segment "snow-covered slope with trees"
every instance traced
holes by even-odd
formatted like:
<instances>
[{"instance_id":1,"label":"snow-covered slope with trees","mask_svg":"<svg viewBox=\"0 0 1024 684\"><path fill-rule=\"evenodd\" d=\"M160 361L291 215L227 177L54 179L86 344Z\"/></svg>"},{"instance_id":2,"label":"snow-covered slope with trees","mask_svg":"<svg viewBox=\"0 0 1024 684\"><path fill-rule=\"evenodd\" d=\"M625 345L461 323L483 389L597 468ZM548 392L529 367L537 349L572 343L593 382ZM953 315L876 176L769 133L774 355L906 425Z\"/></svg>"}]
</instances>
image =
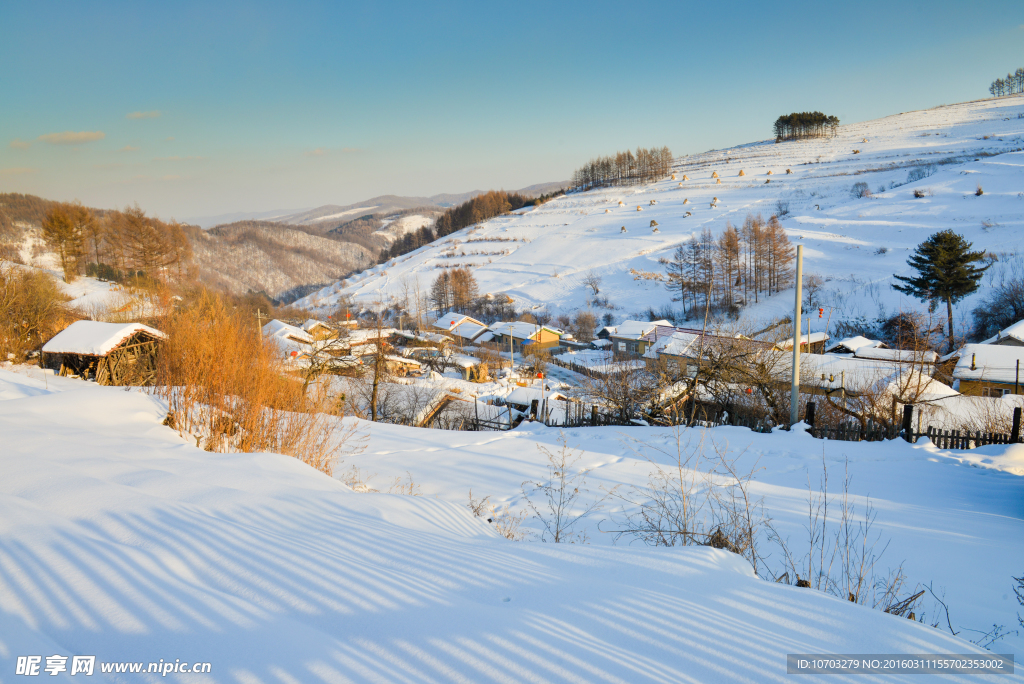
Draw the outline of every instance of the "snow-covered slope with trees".
<instances>
[{"instance_id":1,"label":"snow-covered slope with trees","mask_svg":"<svg viewBox=\"0 0 1024 684\"><path fill-rule=\"evenodd\" d=\"M273 454L219 454L200 451L162 423L167 408L147 395L50 376L47 380L0 370L0 460L0 658L4 681L13 676L17 656L96 655L96 681L128 681L124 675L103 675L101 665L114 662L211 662L212 670L204 678L173 674L168 681L272 682L784 682L787 653L985 653L974 645L931 627L807 590L756 579L746 561L726 551L700 547L665 549L508 542L459 504L428 497L358 493L292 458ZM450 433L400 428L388 440L428 434L443 440ZM511 435L504 437L515 451L527 448ZM1019 529L1000 540L1017 544ZM947 676L948 681L974 681L977 677ZM887 681L917 681L905 674ZM958 535L950 530L935 543Z\"/></svg>"},{"instance_id":2,"label":"snow-covered slope with trees","mask_svg":"<svg viewBox=\"0 0 1024 684\"><path fill-rule=\"evenodd\" d=\"M1024 97L1010 96L900 114L873 121L840 126L835 137L776 143L770 140L678 158L672 170L678 178L639 186L612 187L571 194L464 230L307 297L298 303L327 309L342 295L369 304L378 301L399 302L418 287L424 293L443 266L471 267L483 293L508 293L521 308L568 312L588 306L594 293L583 281L591 271L602 278L597 314L609 312L617 319L666 306L682 308L654 275L666 272L661 260L708 228L717 239L729 222L739 228L748 214L778 215L792 243L805 245L804 275L820 275L825 283L818 295L820 303L831 308L832 322L870 320L923 306L891 290L892 274L907 274L906 259L914 248L935 231L950 228L1004 261L990 269L979 293L963 301L957 309L957 324L966 329L968 312L1008 261L1024 249ZM742 313L752 324L787 315L792 306L792 289L767 297L750 298Z\"/></svg>"}]
</instances>

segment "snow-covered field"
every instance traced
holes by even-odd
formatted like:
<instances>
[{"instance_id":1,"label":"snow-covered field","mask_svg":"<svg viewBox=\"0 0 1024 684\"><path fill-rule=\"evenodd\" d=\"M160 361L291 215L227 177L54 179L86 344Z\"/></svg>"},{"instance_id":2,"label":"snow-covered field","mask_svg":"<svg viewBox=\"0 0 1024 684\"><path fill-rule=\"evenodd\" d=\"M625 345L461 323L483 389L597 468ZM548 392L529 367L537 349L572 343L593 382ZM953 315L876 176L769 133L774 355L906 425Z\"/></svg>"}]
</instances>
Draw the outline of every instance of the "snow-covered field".
<instances>
[{"instance_id":1,"label":"snow-covered field","mask_svg":"<svg viewBox=\"0 0 1024 684\"><path fill-rule=\"evenodd\" d=\"M114 314L129 315L144 315L143 306L130 291L119 284L90 277L80 276L71 283L65 283L60 268L39 257L31 267L0 260L0 268L35 268L41 270L54 280L65 294L70 297L69 306L97 319ZM53 256L50 252L47 257Z\"/></svg>"},{"instance_id":2,"label":"snow-covered field","mask_svg":"<svg viewBox=\"0 0 1024 684\"><path fill-rule=\"evenodd\" d=\"M13 662L20 655L96 655L98 662L210 661L210 675L169 674L168 681L279 682L784 682L786 653L978 653L983 651L947 632L829 597L823 593L762 581L736 554L704 548L652 548L612 541L590 521L592 545L564 545L506 541L463 505L469 490L514 503L520 484L545 472L538 445L554 446L558 432L529 426L509 433L457 433L363 423L370 446L338 467L358 466L386 478L411 472L422 496L358 493L291 458L272 454L216 454L199 451L162 423L166 408L148 395L40 374L38 369L7 366L0 374L0 681L16 681ZM993 622L1012 628L1016 621L1010 574L1022 572L1024 479L1002 470L1023 460L1022 447L989 447L964 453L938 451L928 446L828 444L797 434L782 436L719 427L707 437L760 461L757 490L783 533L798 538L806 501L806 477L816 480L823 447L834 476L848 457L854 495L872 497L880 531L892 541L883 561L904 564L912 578L944 589L955 626L988 630ZM670 434L658 429L599 428L567 432L570 443L585 449L582 464L593 467L589 487L645 482L651 464L627 448L624 437L663 445ZM992 650L1019 653L1022 639L1012 635ZM110 681L157 681L156 675L107 675ZM919 681L913 675L884 680Z\"/></svg>"},{"instance_id":3,"label":"snow-covered field","mask_svg":"<svg viewBox=\"0 0 1024 684\"><path fill-rule=\"evenodd\" d=\"M547 308L554 314L584 307L590 292L582 280L591 270L602 277L601 292L614 306L617 319L672 303L670 295L658 281L638 279L629 271L664 272L658 261L706 227L718 236L729 221L739 227L749 213L775 214L779 200L789 206L781 221L793 243L805 245L804 274L819 274L827 281L823 303L834 308L832 323L923 307L890 289L893 274L907 274L906 259L915 246L938 230L952 228L983 249L1005 256L1024 252L1024 108L1023 96L1011 96L900 114L873 121L841 126L836 138L778 143L770 140L678 158L673 170L680 180L574 194L472 227L300 300L299 304L327 311L341 294L369 304L413 291L417 282L424 293L442 265L470 265L483 293L508 293L521 308ZM791 289L746 308L743 316L754 324L789 314L793 302ZM959 304L956 323L963 327L974 304L999 271L991 268L980 292ZM873 196L854 199L850 189L856 183L865 182ZM910 172L931 174L907 184ZM650 220L658 221L659 233L651 232ZM914 189L924 190L926 197L914 198ZM713 171L722 177L719 185L711 177Z\"/></svg>"}]
</instances>

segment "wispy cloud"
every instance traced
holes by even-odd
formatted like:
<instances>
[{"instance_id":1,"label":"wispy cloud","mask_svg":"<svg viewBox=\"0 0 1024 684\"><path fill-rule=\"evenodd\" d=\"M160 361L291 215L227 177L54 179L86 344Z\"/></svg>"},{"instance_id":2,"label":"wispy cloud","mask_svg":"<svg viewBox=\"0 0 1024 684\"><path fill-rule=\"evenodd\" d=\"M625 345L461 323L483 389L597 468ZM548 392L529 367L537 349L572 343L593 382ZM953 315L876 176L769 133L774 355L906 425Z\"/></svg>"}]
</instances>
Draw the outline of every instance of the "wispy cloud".
<instances>
[{"instance_id":1,"label":"wispy cloud","mask_svg":"<svg viewBox=\"0 0 1024 684\"><path fill-rule=\"evenodd\" d=\"M37 172L38 169L26 167L13 167L9 168L0 169L0 176L11 176L29 174Z\"/></svg>"},{"instance_id":2,"label":"wispy cloud","mask_svg":"<svg viewBox=\"0 0 1024 684\"><path fill-rule=\"evenodd\" d=\"M128 113L125 118L132 119L142 119L157 118L161 116L161 112L157 110L151 111L139 111Z\"/></svg>"},{"instance_id":3,"label":"wispy cloud","mask_svg":"<svg viewBox=\"0 0 1024 684\"><path fill-rule=\"evenodd\" d=\"M10 148L23 150L31 148L31 142L23 141L19 139L14 139L9 144Z\"/></svg>"},{"instance_id":4,"label":"wispy cloud","mask_svg":"<svg viewBox=\"0 0 1024 684\"><path fill-rule=\"evenodd\" d=\"M181 175L166 175L162 177L162 180L167 181L175 180L179 180L183 178Z\"/></svg>"},{"instance_id":5,"label":"wispy cloud","mask_svg":"<svg viewBox=\"0 0 1024 684\"><path fill-rule=\"evenodd\" d=\"M154 161L188 161L201 160L205 158L201 156L171 156L169 157L164 157L154 158Z\"/></svg>"},{"instance_id":6,"label":"wispy cloud","mask_svg":"<svg viewBox=\"0 0 1024 684\"><path fill-rule=\"evenodd\" d=\"M323 156L326 154L326 150L323 148L318 148L311 150L305 152L306 156Z\"/></svg>"},{"instance_id":7,"label":"wispy cloud","mask_svg":"<svg viewBox=\"0 0 1024 684\"><path fill-rule=\"evenodd\" d=\"M128 145L127 145L122 148L118 151L125 152L131 152L138 151L140 148L136 146Z\"/></svg>"},{"instance_id":8,"label":"wispy cloud","mask_svg":"<svg viewBox=\"0 0 1024 684\"><path fill-rule=\"evenodd\" d=\"M175 140L175 137L172 136L165 138L166 143L167 142L171 142Z\"/></svg>"},{"instance_id":9,"label":"wispy cloud","mask_svg":"<svg viewBox=\"0 0 1024 684\"><path fill-rule=\"evenodd\" d=\"M103 139L105 138L105 133L98 131L83 131L79 132L69 131L46 134L39 136L38 140L44 142L60 145L69 145L85 143Z\"/></svg>"}]
</instances>

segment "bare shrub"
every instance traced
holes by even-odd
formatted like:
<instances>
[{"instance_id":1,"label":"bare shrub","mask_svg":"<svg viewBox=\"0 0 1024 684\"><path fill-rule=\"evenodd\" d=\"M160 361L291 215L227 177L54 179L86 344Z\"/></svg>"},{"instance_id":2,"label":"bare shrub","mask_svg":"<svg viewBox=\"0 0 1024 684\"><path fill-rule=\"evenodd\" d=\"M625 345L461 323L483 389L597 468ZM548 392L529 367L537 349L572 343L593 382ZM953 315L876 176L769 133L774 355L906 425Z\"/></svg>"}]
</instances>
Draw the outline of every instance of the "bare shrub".
<instances>
[{"instance_id":1,"label":"bare shrub","mask_svg":"<svg viewBox=\"0 0 1024 684\"><path fill-rule=\"evenodd\" d=\"M871 196L870 188L866 182L858 182L853 184L851 191L851 196L854 198L865 198Z\"/></svg>"},{"instance_id":2,"label":"bare shrub","mask_svg":"<svg viewBox=\"0 0 1024 684\"><path fill-rule=\"evenodd\" d=\"M914 190L913 195L916 198L922 198L926 197L927 193L924 189L919 188Z\"/></svg>"},{"instance_id":3,"label":"bare shrub","mask_svg":"<svg viewBox=\"0 0 1024 684\"><path fill-rule=\"evenodd\" d=\"M340 454L361 450L362 441L355 423L344 424L341 404L331 398L319 384L314 391L304 394L301 381L285 374L277 361L276 350L264 343L256 325L227 305L224 300L203 290L194 301L168 315L160 324L167 336L158 361L157 384L153 391L169 403L168 424L196 440L196 445L209 451L274 452L293 456L330 476Z\"/></svg>"},{"instance_id":4,"label":"bare shrub","mask_svg":"<svg viewBox=\"0 0 1024 684\"><path fill-rule=\"evenodd\" d=\"M577 530L577 526L592 513L601 509L606 496L593 499L588 498L589 491L586 486L587 469L576 469L575 465L581 459L582 451L569 447L566 435L562 432L559 438L560 448L554 452L538 444L538 450L548 458L548 478L542 482L527 481L522 484L522 491L528 507L544 527L540 540L558 543L587 543L586 531Z\"/></svg>"},{"instance_id":5,"label":"bare shrub","mask_svg":"<svg viewBox=\"0 0 1024 684\"><path fill-rule=\"evenodd\" d=\"M81 316L66 306L68 299L49 275L41 271L0 265L0 353L3 359L21 360Z\"/></svg>"},{"instance_id":6,"label":"bare shrub","mask_svg":"<svg viewBox=\"0 0 1024 684\"><path fill-rule=\"evenodd\" d=\"M982 196L984 193L982 186L979 184L977 187L975 194L977 196Z\"/></svg>"},{"instance_id":7,"label":"bare shrub","mask_svg":"<svg viewBox=\"0 0 1024 684\"><path fill-rule=\"evenodd\" d=\"M500 507L489 503L490 495L479 499L474 499L470 489L469 500L467 506L476 517L485 518L487 522L494 525L497 532L504 537L512 541L523 541L527 533L519 528L527 515L525 510L518 513L511 513L510 504L506 503Z\"/></svg>"},{"instance_id":8,"label":"bare shrub","mask_svg":"<svg viewBox=\"0 0 1024 684\"><path fill-rule=\"evenodd\" d=\"M925 591L920 585L911 585L901 565L882 571L878 566L889 544L874 527L876 512L868 499L860 515L850 493L851 478L847 466L838 499L829 494L829 474L822 452L822 472L817 490L813 488L808 475L807 521L805 525L807 551L799 560L794 557L787 542L770 521L767 526L769 539L781 549L784 567L782 572L776 575L776 580L823 591L844 600L868 606L901 617L916 619L915 611ZM833 517L837 505L838 521Z\"/></svg>"},{"instance_id":9,"label":"bare shrub","mask_svg":"<svg viewBox=\"0 0 1024 684\"><path fill-rule=\"evenodd\" d=\"M764 512L762 500L752 498L750 487L757 464L748 471L740 471L737 462L742 453L733 455L726 446L707 441L707 431L700 430L698 439L693 439L694 432L675 427L668 446L635 440L628 447L638 456L646 460L654 467L645 486L634 486L618 497L636 511L626 517L616 535L631 536L653 546L675 546L700 545L729 550L748 559L757 574L761 558L757 549L757 538L769 521Z\"/></svg>"},{"instance_id":10,"label":"bare shrub","mask_svg":"<svg viewBox=\"0 0 1024 684\"><path fill-rule=\"evenodd\" d=\"M410 496L420 496L420 486L414 482L412 475L407 470L406 478L396 477L394 481L388 489L388 493L405 495Z\"/></svg>"}]
</instances>

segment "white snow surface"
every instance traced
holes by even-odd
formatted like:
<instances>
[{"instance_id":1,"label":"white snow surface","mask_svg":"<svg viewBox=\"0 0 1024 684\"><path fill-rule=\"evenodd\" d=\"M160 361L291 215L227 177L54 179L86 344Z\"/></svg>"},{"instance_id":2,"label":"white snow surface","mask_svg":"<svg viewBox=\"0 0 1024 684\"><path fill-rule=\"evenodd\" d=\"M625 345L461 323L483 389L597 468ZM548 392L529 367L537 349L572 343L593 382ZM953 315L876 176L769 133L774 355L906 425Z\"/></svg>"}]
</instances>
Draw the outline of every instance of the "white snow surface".
<instances>
[{"instance_id":1,"label":"white snow surface","mask_svg":"<svg viewBox=\"0 0 1024 684\"><path fill-rule=\"evenodd\" d=\"M136 332L145 331L158 338L166 338L165 333L140 323L111 323L83 320L75 322L49 340L41 350L47 353L65 353L104 356Z\"/></svg>"},{"instance_id":2,"label":"white snow surface","mask_svg":"<svg viewBox=\"0 0 1024 684\"><path fill-rule=\"evenodd\" d=\"M592 294L584 279L590 271L601 277L600 294L613 304L616 321L674 303L661 282L636 276L630 272L664 273L664 266L657 262L707 227L718 237L729 222L739 227L748 214L772 215L781 201L789 208L781 222L793 243L804 245L804 273L824 278L819 304L829 309L831 320L811 322L814 333L840 321L870 320L902 310L924 310L926 306L891 289L894 274L908 275L910 251L936 231L951 228L980 248L1006 257L1024 251L1024 131L1024 96L1009 96L904 113L872 121L841 126L836 138L775 143L769 140L677 158L672 172L692 179L575 193L478 224L299 300L298 305L329 312L343 295L369 305L417 286L427 292L440 267L456 265L471 267L482 293L507 293L521 310L546 307L554 314L585 308ZM791 288L743 308L741 324L757 325L791 314L793 299ZM979 292L961 302L954 310L957 328L965 328L968 314L1002 271L999 264L990 269ZM865 182L873 196L854 198L851 189L855 183ZM911 171L930 175L908 184ZM647 227L656 218L661 230L655 235ZM719 186L710 176L716 170L722 178ZM979 184L985 194L974 195Z\"/></svg>"},{"instance_id":3,"label":"white snow surface","mask_svg":"<svg viewBox=\"0 0 1024 684\"><path fill-rule=\"evenodd\" d=\"M611 536L595 532L593 546L506 541L463 505L469 488L510 500L522 481L542 474L537 445L553 446L557 431L536 427L505 433L456 433L363 423L371 446L349 462L386 474L411 472L424 496L361 494L287 456L203 453L162 423L167 407L146 394L59 378L24 367L0 371L0 616L0 676L7 682L18 655L96 655L99 662L209 661L213 671L203 678L171 674L166 681L241 682L784 682L786 653L984 653L947 632L807 590L759 580L741 557L717 549L611 546ZM965 454L893 445L825 445L830 463L848 454L858 497L870 489L885 531L912 574L945 586L956 624L1012 623L1009 577L1021 560L1021 478L998 469L1005 459L1024 459L1023 447L989 447ZM736 429L717 429L715 435L762 457L761 489L785 533L798 531L805 469L821 457L822 443L805 436L756 435ZM585 451L584 464L593 468L592 483L633 482L646 477L648 462L628 455L621 436L663 440L664 430L599 428L568 433ZM1010 653L1022 643L1016 637L995 650ZM156 676L137 675L108 681L157 681ZM977 677L949 676L948 681L977 681ZM915 676L894 676L889 681L919 681Z\"/></svg>"}]
</instances>

